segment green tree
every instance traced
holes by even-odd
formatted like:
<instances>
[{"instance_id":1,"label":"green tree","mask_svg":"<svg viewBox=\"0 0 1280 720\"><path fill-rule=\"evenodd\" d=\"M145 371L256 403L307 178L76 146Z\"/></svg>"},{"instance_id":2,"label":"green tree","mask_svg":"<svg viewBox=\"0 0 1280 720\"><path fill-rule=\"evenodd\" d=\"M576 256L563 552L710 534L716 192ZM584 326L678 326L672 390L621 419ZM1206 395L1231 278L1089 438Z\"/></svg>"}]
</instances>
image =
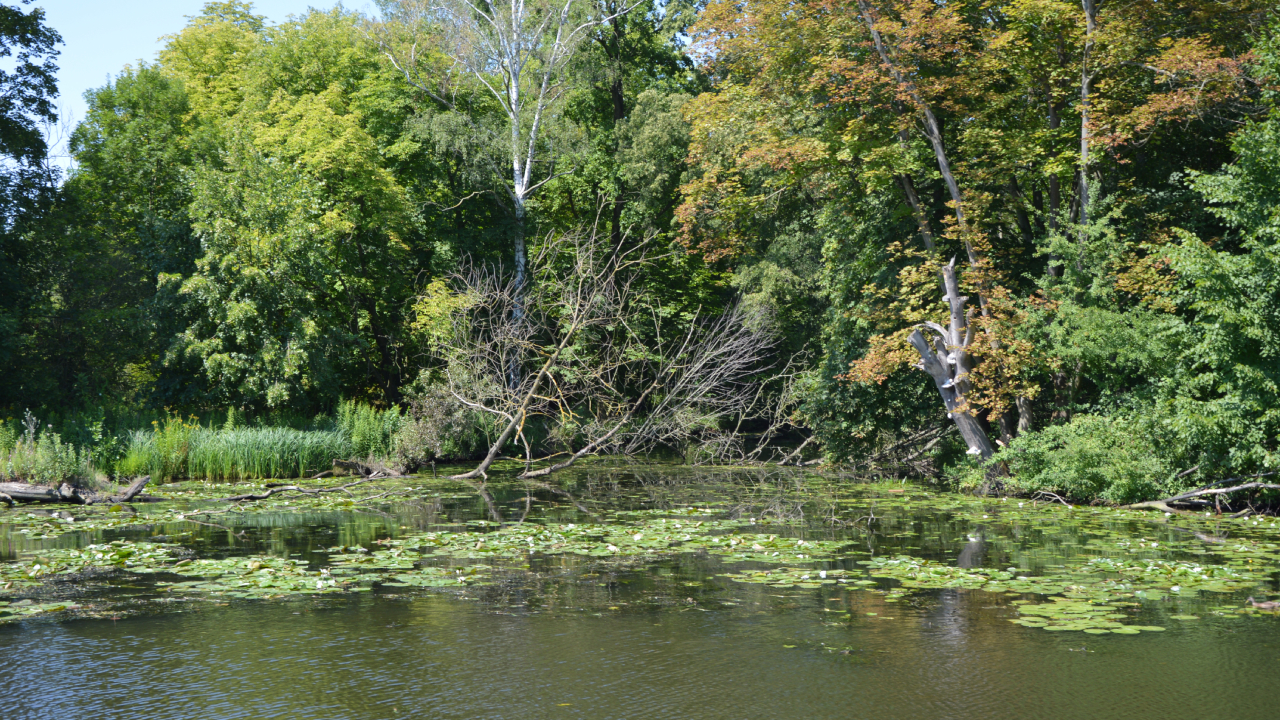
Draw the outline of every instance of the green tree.
<instances>
[{"instance_id":1,"label":"green tree","mask_svg":"<svg viewBox=\"0 0 1280 720\"><path fill-rule=\"evenodd\" d=\"M46 377L34 347L44 318L50 314L49 291L52 279L41 271L51 252L49 241L33 230L49 210L58 172L46 163L48 149L40 126L57 121L53 101L57 94L56 79L59 34L45 24L44 10L35 8L25 13L19 6L0 5L0 58L7 60L0 72L0 178L0 375L10 379L0 385L0 407L29 401L48 385L40 379Z\"/></svg>"},{"instance_id":2,"label":"green tree","mask_svg":"<svg viewBox=\"0 0 1280 720\"><path fill-rule=\"evenodd\" d=\"M186 302L190 323L178 336L170 352L171 362L195 361L212 401L259 407L311 407L328 404L344 393L395 401L405 367L400 355L403 315L415 269L416 220L401 185L385 164L379 143L365 128L366 119L356 96L376 76L378 66L371 46L359 42L354 15L337 10L313 13L274 29L243 64L236 86L242 94L238 110L221 122L227 145L215 162L205 162L195 171L191 212L203 252L191 277L166 279ZM200 33L215 32L198 21L191 26Z\"/></svg>"}]
</instances>

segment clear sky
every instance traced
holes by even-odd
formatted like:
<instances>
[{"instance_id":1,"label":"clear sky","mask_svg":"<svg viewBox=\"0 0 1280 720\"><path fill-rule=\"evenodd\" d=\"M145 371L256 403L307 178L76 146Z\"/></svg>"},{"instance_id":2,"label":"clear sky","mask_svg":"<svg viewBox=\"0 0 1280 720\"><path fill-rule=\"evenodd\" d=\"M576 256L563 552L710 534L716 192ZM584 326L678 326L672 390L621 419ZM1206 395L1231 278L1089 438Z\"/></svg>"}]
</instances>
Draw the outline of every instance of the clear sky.
<instances>
[{"instance_id":1,"label":"clear sky","mask_svg":"<svg viewBox=\"0 0 1280 720\"><path fill-rule=\"evenodd\" d=\"M29 7L40 7L45 10L47 23L61 34L64 41L58 61L60 98L64 116L76 122L83 119L86 107L83 97L84 91L105 85L109 76L117 73L127 64L136 65L138 60L153 61L161 46L160 37L176 32L186 25L186 17L198 14L205 0L35 0ZM253 4L257 13L266 16L271 23L281 22L292 14L303 14L310 6L331 8L338 0L256 0ZM372 4L366 0L348 0L346 7L372 13Z\"/></svg>"}]
</instances>

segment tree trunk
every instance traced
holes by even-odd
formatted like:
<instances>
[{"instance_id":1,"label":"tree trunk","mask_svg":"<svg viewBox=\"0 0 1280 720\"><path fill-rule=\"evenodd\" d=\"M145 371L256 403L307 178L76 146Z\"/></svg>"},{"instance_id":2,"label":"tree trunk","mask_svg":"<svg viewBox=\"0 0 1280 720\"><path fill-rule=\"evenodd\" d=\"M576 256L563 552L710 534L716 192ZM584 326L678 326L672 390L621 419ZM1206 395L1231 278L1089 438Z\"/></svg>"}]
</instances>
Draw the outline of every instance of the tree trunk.
<instances>
[{"instance_id":1,"label":"tree trunk","mask_svg":"<svg viewBox=\"0 0 1280 720\"><path fill-rule=\"evenodd\" d=\"M527 269L528 258L525 243L525 206L523 197L517 193L514 197L513 220L513 245L515 272L515 296L512 308L513 320L520 324L524 318L528 284ZM507 384L509 389L514 390L519 387L522 377L519 354L507 358Z\"/></svg>"},{"instance_id":2,"label":"tree trunk","mask_svg":"<svg viewBox=\"0 0 1280 720\"><path fill-rule=\"evenodd\" d=\"M1016 176L1009 181L1007 192L1013 204L1017 225L1025 243L1030 247L1034 245L1035 237L1031 223L1026 208L1027 201L1022 192Z\"/></svg>"},{"instance_id":3,"label":"tree trunk","mask_svg":"<svg viewBox=\"0 0 1280 720\"><path fill-rule=\"evenodd\" d=\"M929 373L933 379L951 420L955 423L968 448L968 453L986 461L994 452L994 447L969 405L966 395L970 388L969 374L972 368L972 358L968 350L973 340L973 329L968 320L965 305L968 298L960 295L955 273L955 258L942 271L947 295L945 299L950 307L950 327L945 328L934 323L926 323L926 327L939 335L931 346L919 328L913 331L908 339L922 359L918 367Z\"/></svg>"},{"instance_id":4,"label":"tree trunk","mask_svg":"<svg viewBox=\"0 0 1280 720\"><path fill-rule=\"evenodd\" d=\"M624 35L619 16L611 19L612 43L606 43L606 49L614 66L613 71L614 75L610 85L610 95L612 102L612 111L613 127L615 132L614 149L616 154L616 133L618 125L626 118L626 106L622 74L623 63L622 56ZM622 226L622 216L625 205L625 186L620 178L615 178L617 185L611 205L611 237L612 247L615 254L621 252L623 235Z\"/></svg>"},{"instance_id":5,"label":"tree trunk","mask_svg":"<svg viewBox=\"0 0 1280 720\"><path fill-rule=\"evenodd\" d=\"M907 174L898 175L898 182L911 209L923 242L927 250L931 253L935 250L935 244L931 227L927 216L916 192L912 178Z\"/></svg>"},{"instance_id":6,"label":"tree trunk","mask_svg":"<svg viewBox=\"0 0 1280 720\"><path fill-rule=\"evenodd\" d=\"M973 328L966 316L965 303L968 298L960 295L955 275L955 258L943 270L944 299L951 308L950 330L933 323L924 324L940 336L932 347L918 328L908 338L921 357L920 367L932 376L949 415L956 425L969 448L968 452L986 461L995 451L984 429L973 414L965 396L970 387L969 375L972 359L967 351L973 340ZM871 36L876 51L900 88L906 91L918 108L924 122L925 134L933 149L938 167L952 200L953 208L970 265L978 264L980 259L968 237L963 197L951 167L944 143L941 127L931 108L914 84L895 64L876 25L870 6L866 0L858 0L858 8ZM978 299L983 315L987 313L985 298L980 291ZM933 240L930 233L924 236L926 244ZM917 221L926 232L927 224ZM903 182L904 193L908 186Z\"/></svg>"},{"instance_id":7,"label":"tree trunk","mask_svg":"<svg viewBox=\"0 0 1280 720\"><path fill-rule=\"evenodd\" d=\"M1090 73L1089 63L1094 44L1094 37L1096 30L1096 7L1095 0L1081 0L1086 20L1086 31L1085 44L1082 62L1080 95L1082 120L1080 148L1079 216L1081 227L1081 238L1083 242L1088 217L1089 190L1088 171L1091 138L1090 117L1090 87L1092 77Z\"/></svg>"},{"instance_id":8,"label":"tree trunk","mask_svg":"<svg viewBox=\"0 0 1280 720\"><path fill-rule=\"evenodd\" d=\"M1018 412L1018 419L1017 430L1019 435L1033 431L1033 411L1031 401L1028 397L1019 397L1015 400Z\"/></svg>"},{"instance_id":9,"label":"tree trunk","mask_svg":"<svg viewBox=\"0 0 1280 720\"><path fill-rule=\"evenodd\" d=\"M1048 199L1049 205L1047 217L1048 227L1051 234L1056 234L1061 210L1061 193L1060 182L1056 174L1050 174L1048 178ZM1050 130L1055 132L1060 128L1061 118L1052 96L1050 88L1046 88ZM1048 265L1048 272L1051 277L1061 277L1062 273L1061 263L1056 255L1050 253Z\"/></svg>"}]
</instances>

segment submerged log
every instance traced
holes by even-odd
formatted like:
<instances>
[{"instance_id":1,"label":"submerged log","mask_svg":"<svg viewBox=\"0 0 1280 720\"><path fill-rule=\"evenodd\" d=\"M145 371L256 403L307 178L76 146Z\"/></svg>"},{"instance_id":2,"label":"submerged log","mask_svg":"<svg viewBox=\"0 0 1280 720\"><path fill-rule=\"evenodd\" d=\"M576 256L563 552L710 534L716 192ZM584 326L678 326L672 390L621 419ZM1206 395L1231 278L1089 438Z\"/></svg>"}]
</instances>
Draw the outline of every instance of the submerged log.
<instances>
[{"instance_id":1,"label":"submerged log","mask_svg":"<svg viewBox=\"0 0 1280 720\"><path fill-rule=\"evenodd\" d=\"M1168 512L1183 512L1170 507L1169 503L1186 503L1205 496L1222 496L1242 490L1280 490L1280 484L1260 482L1249 482L1231 487L1214 487L1240 480L1240 478L1231 478L1200 489L1183 493L1159 500L1136 503L1120 506L1121 509L1156 509ZM1266 473L1250 477L1262 477L1277 474L1275 473Z\"/></svg>"}]
</instances>

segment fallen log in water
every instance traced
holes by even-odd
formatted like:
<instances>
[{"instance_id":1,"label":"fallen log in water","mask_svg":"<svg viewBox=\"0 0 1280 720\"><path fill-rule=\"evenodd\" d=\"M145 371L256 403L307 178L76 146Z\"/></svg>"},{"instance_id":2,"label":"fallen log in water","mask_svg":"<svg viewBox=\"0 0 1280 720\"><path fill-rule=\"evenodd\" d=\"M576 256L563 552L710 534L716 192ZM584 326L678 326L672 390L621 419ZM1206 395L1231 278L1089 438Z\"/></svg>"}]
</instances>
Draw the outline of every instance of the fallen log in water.
<instances>
[{"instance_id":1,"label":"fallen log in water","mask_svg":"<svg viewBox=\"0 0 1280 720\"><path fill-rule=\"evenodd\" d=\"M342 485L324 488L307 488L294 485L285 485L271 484L264 493L250 493L217 499L220 501L229 502L255 501L267 499L277 494L287 492L295 492L307 495L314 495L344 491L349 488L378 480L405 477L396 475L376 475Z\"/></svg>"},{"instance_id":2,"label":"fallen log in water","mask_svg":"<svg viewBox=\"0 0 1280 720\"><path fill-rule=\"evenodd\" d=\"M80 504L85 505L101 503L126 503L138 501L154 501L155 498L139 495L150 481L150 475L136 479L121 495L105 495L89 490L74 487L65 482L56 488L46 486L15 482L0 482L0 500L12 505L18 502Z\"/></svg>"},{"instance_id":3,"label":"fallen log in water","mask_svg":"<svg viewBox=\"0 0 1280 720\"><path fill-rule=\"evenodd\" d=\"M1179 494L1161 500L1142 502L1121 506L1122 509L1155 509L1167 512L1184 512L1171 507L1170 503L1179 503L1207 496L1222 496L1244 490L1280 490L1280 484L1257 482L1250 482L1226 488L1212 486ZM1231 481L1229 480L1214 484L1221 485ZM1275 473L1266 473L1270 475ZM1264 475L1253 476L1260 477Z\"/></svg>"},{"instance_id":4,"label":"fallen log in water","mask_svg":"<svg viewBox=\"0 0 1280 720\"><path fill-rule=\"evenodd\" d=\"M8 500L10 505L16 502L63 502L64 500L60 497L57 488L13 482L0 483L0 491Z\"/></svg>"}]
</instances>

